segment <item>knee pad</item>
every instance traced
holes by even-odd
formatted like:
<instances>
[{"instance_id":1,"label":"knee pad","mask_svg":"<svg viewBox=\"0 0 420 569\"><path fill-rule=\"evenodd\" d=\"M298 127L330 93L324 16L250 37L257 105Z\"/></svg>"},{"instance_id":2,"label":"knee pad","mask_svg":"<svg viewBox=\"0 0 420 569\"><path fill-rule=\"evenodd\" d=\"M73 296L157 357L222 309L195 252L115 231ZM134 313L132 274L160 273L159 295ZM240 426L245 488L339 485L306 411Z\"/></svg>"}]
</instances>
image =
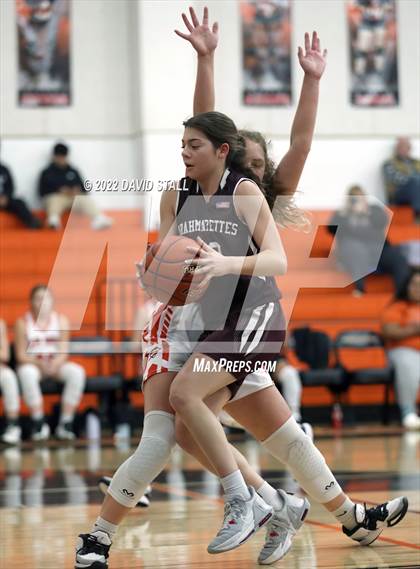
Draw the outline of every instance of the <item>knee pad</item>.
<instances>
[{"instance_id":1,"label":"knee pad","mask_svg":"<svg viewBox=\"0 0 420 569\"><path fill-rule=\"evenodd\" d=\"M324 457L292 417L262 443L269 453L286 464L290 469L295 478L306 492L320 503L326 503L339 495L342 490L326 463Z\"/></svg>"},{"instance_id":2,"label":"knee pad","mask_svg":"<svg viewBox=\"0 0 420 569\"><path fill-rule=\"evenodd\" d=\"M84 390L86 378L84 369L79 365L72 362L67 362L61 367L59 374L60 378L65 382L65 386L63 394L63 402L75 407L79 404L82 395Z\"/></svg>"},{"instance_id":3,"label":"knee pad","mask_svg":"<svg viewBox=\"0 0 420 569\"><path fill-rule=\"evenodd\" d=\"M3 395L4 405L6 412L11 414L16 413L19 409L20 404L19 397L19 392L17 378L13 370L6 366L0 365L0 383L1 391Z\"/></svg>"},{"instance_id":4,"label":"knee pad","mask_svg":"<svg viewBox=\"0 0 420 569\"><path fill-rule=\"evenodd\" d=\"M166 412L160 411L151 411L145 415L142 438L134 454L119 467L111 482L108 492L117 502L126 507L134 507L144 493L146 488L163 469L169 460L171 452L175 444L175 423L174 416Z\"/></svg>"},{"instance_id":5,"label":"knee pad","mask_svg":"<svg viewBox=\"0 0 420 569\"><path fill-rule=\"evenodd\" d=\"M41 377L41 373L38 367L33 364L23 364L17 368L17 373L22 389L23 396L26 404L31 408L39 406L42 404L42 395L39 383Z\"/></svg>"}]
</instances>

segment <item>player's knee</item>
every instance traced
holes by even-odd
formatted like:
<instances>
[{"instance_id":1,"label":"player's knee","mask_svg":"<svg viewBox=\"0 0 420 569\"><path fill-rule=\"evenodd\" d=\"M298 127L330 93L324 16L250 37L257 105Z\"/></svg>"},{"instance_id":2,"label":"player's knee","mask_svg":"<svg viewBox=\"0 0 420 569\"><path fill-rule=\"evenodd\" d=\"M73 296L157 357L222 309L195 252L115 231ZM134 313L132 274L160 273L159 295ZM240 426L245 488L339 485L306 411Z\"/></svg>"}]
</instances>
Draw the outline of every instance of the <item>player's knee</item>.
<instances>
[{"instance_id":1,"label":"player's knee","mask_svg":"<svg viewBox=\"0 0 420 569\"><path fill-rule=\"evenodd\" d=\"M16 376L13 370L10 368L4 365L0 365L0 385L4 383L15 383L16 381Z\"/></svg>"},{"instance_id":2,"label":"player's knee","mask_svg":"<svg viewBox=\"0 0 420 569\"><path fill-rule=\"evenodd\" d=\"M69 362L66 366L66 381L71 382L75 390L82 392L84 389L86 381L86 376L85 371L83 367L73 362Z\"/></svg>"},{"instance_id":3,"label":"player's knee","mask_svg":"<svg viewBox=\"0 0 420 569\"><path fill-rule=\"evenodd\" d=\"M177 378L173 383L170 390L169 399L170 404L173 409L177 412L182 413L192 402L193 398L186 385L182 380L182 378Z\"/></svg>"},{"instance_id":4,"label":"player's knee","mask_svg":"<svg viewBox=\"0 0 420 569\"><path fill-rule=\"evenodd\" d=\"M18 377L24 391L26 389L37 388L41 375L39 368L33 364L24 364L18 367Z\"/></svg>"}]
</instances>

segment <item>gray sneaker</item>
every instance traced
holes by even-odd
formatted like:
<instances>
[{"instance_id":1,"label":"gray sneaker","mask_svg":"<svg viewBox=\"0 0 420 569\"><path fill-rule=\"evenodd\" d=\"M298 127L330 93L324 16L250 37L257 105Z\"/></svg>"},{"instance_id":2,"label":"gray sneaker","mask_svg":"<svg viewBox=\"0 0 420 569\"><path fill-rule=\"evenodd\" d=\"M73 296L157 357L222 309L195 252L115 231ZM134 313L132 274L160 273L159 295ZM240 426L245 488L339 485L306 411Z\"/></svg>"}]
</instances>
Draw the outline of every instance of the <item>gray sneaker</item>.
<instances>
[{"instance_id":1,"label":"gray sneaker","mask_svg":"<svg viewBox=\"0 0 420 569\"><path fill-rule=\"evenodd\" d=\"M235 496L225 504L224 519L222 527L207 549L208 553L214 554L228 551L240 546L247 541L250 537L270 520L273 514L273 508L267 504L255 491L252 487L248 487L251 496L249 500L245 500L239 496Z\"/></svg>"},{"instance_id":2,"label":"gray sneaker","mask_svg":"<svg viewBox=\"0 0 420 569\"><path fill-rule=\"evenodd\" d=\"M267 526L266 540L257 562L262 565L267 564L271 564L283 558L287 553L291 547L293 538L302 525L310 507L309 501L305 498L300 498L294 495L288 494L282 490L277 490L284 505L280 510L274 510L274 514Z\"/></svg>"}]
</instances>

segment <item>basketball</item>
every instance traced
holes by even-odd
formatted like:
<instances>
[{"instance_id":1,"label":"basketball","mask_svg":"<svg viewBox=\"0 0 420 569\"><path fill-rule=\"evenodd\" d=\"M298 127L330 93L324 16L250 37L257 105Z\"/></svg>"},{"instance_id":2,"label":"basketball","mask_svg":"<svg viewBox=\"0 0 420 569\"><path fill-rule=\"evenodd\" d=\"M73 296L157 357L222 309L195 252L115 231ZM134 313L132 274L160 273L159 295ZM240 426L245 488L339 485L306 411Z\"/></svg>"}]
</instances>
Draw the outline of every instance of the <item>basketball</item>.
<instances>
[{"instance_id":1,"label":"basketball","mask_svg":"<svg viewBox=\"0 0 420 569\"><path fill-rule=\"evenodd\" d=\"M194 301L187 299L190 290L194 290L194 285L199 284L204 276L195 275L195 265L185 265L185 260L198 258L199 246L195 240L181 236L168 236L161 242L157 242L148 248L143 268L142 281L147 292L156 299L166 304L179 306ZM187 251L188 246L194 248L196 252Z\"/></svg>"}]
</instances>

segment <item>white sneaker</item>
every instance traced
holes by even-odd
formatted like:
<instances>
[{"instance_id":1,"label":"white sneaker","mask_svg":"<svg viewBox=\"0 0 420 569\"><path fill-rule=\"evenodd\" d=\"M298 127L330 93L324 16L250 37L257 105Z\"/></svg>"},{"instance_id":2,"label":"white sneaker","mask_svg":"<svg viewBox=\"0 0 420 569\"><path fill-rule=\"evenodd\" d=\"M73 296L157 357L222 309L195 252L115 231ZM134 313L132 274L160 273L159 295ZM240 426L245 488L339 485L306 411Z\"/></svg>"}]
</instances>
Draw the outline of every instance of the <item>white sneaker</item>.
<instances>
[{"instance_id":1,"label":"white sneaker","mask_svg":"<svg viewBox=\"0 0 420 569\"><path fill-rule=\"evenodd\" d=\"M92 221L91 224L92 229L97 230L107 229L107 228L111 227L113 223L113 219L109 217L102 214L98 214Z\"/></svg>"},{"instance_id":2,"label":"white sneaker","mask_svg":"<svg viewBox=\"0 0 420 569\"><path fill-rule=\"evenodd\" d=\"M69 423L63 423L62 425L60 422L55 431L55 436L60 440L74 440L76 437L74 433L71 428L71 424Z\"/></svg>"},{"instance_id":3,"label":"white sneaker","mask_svg":"<svg viewBox=\"0 0 420 569\"><path fill-rule=\"evenodd\" d=\"M47 226L50 228L55 229L57 230L61 228L61 223L60 216L56 215L50 215L47 219Z\"/></svg>"},{"instance_id":4,"label":"white sneaker","mask_svg":"<svg viewBox=\"0 0 420 569\"><path fill-rule=\"evenodd\" d=\"M372 508L366 509L366 505L356 504L354 508L354 516L356 524L354 528L350 530L343 526L342 528L345 535L365 546L369 545L374 542L386 527L391 527L399 523L404 517L408 508L408 501L406 497L400 497Z\"/></svg>"},{"instance_id":5,"label":"white sneaker","mask_svg":"<svg viewBox=\"0 0 420 569\"><path fill-rule=\"evenodd\" d=\"M214 554L228 551L240 546L247 541L250 537L270 520L273 514L273 508L264 501L255 491L252 487L248 487L251 496L248 500L244 500L241 496L235 496L225 503L224 519L222 527L207 548L208 553Z\"/></svg>"},{"instance_id":6,"label":"white sneaker","mask_svg":"<svg viewBox=\"0 0 420 569\"><path fill-rule=\"evenodd\" d=\"M42 441L48 439L50 435L50 429L48 424L46 423L41 423L43 424L32 433L31 438L34 441Z\"/></svg>"},{"instance_id":7,"label":"white sneaker","mask_svg":"<svg viewBox=\"0 0 420 569\"><path fill-rule=\"evenodd\" d=\"M16 425L8 425L1 437L1 441L7 444L14 445L18 444L21 440L21 427L20 427Z\"/></svg>"},{"instance_id":8,"label":"white sneaker","mask_svg":"<svg viewBox=\"0 0 420 569\"><path fill-rule=\"evenodd\" d=\"M417 414L413 413L409 413L403 418L402 423L403 427L409 430L416 430L420 429L420 418Z\"/></svg>"},{"instance_id":9,"label":"white sneaker","mask_svg":"<svg viewBox=\"0 0 420 569\"><path fill-rule=\"evenodd\" d=\"M76 550L75 569L108 569L108 565L107 560L109 556L109 550L112 544L112 542L108 534L99 530L92 533L79 535L76 545Z\"/></svg>"},{"instance_id":10,"label":"white sneaker","mask_svg":"<svg viewBox=\"0 0 420 569\"><path fill-rule=\"evenodd\" d=\"M289 494L282 490L277 490L284 505L280 510L274 510L274 515L267 525L267 530L265 542L258 559L258 563L262 565L267 564L271 564L283 558L287 553L291 547L293 538L302 525L310 509L310 503L306 498L302 498Z\"/></svg>"}]
</instances>

